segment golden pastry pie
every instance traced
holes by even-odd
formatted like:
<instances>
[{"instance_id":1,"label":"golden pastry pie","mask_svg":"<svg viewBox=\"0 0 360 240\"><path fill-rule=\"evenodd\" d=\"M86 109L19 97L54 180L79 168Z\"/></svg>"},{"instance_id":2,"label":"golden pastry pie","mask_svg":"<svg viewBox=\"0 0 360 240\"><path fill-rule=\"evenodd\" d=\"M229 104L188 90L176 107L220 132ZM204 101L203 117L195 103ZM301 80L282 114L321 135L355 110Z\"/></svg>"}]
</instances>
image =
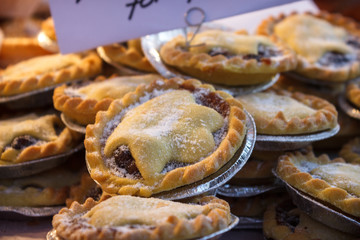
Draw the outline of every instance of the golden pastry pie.
<instances>
[{"instance_id":1,"label":"golden pastry pie","mask_svg":"<svg viewBox=\"0 0 360 240\"><path fill-rule=\"evenodd\" d=\"M45 20L45 21L42 22L41 27L42 32L50 39L54 41L56 41L57 40L56 35L55 29L54 22L52 17L50 17Z\"/></svg>"},{"instance_id":2,"label":"golden pastry pie","mask_svg":"<svg viewBox=\"0 0 360 240\"><path fill-rule=\"evenodd\" d=\"M97 74L101 71L101 60L94 52L87 52L89 53L70 54L64 55L58 54L54 54L30 59L8 67L4 70L0 70L0 96L8 96L31 91L73 80L77 80Z\"/></svg>"},{"instance_id":3,"label":"golden pastry pie","mask_svg":"<svg viewBox=\"0 0 360 240\"><path fill-rule=\"evenodd\" d=\"M339 154L340 154L340 156L346 160L346 162L357 164L360 164L360 138L354 138L343 146Z\"/></svg>"},{"instance_id":4,"label":"golden pastry pie","mask_svg":"<svg viewBox=\"0 0 360 240\"><path fill-rule=\"evenodd\" d=\"M106 56L112 61L116 63L121 64L133 68L137 70L148 72L156 72L156 71L145 56L142 49L140 39L134 39L123 43L119 43L105 46L102 47Z\"/></svg>"},{"instance_id":5,"label":"golden pastry pie","mask_svg":"<svg viewBox=\"0 0 360 240\"><path fill-rule=\"evenodd\" d=\"M289 135L313 133L334 128L337 124L337 112L335 107L328 102L320 98L298 92L291 93L284 90L275 90L240 96L236 98L243 104L245 108L253 117L255 121L258 134L281 135Z\"/></svg>"},{"instance_id":6,"label":"golden pastry pie","mask_svg":"<svg viewBox=\"0 0 360 240\"><path fill-rule=\"evenodd\" d=\"M288 153L280 157L278 163L276 171L279 177L295 188L310 195L311 196L320 201L324 201L338 211L341 211L356 217L360 217L360 166L347 163L341 158L330 160L328 156L324 154L318 157L317 158L311 150L305 154L299 152Z\"/></svg>"},{"instance_id":7,"label":"golden pastry pie","mask_svg":"<svg viewBox=\"0 0 360 240\"><path fill-rule=\"evenodd\" d=\"M263 231L266 238L276 240L354 240L359 238L327 226L313 219L297 208L289 201L284 201L278 204L271 204L266 211L264 215Z\"/></svg>"},{"instance_id":8,"label":"golden pastry pie","mask_svg":"<svg viewBox=\"0 0 360 240\"><path fill-rule=\"evenodd\" d=\"M75 239L180 239L192 239L208 235L219 230L226 228L230 223L230 209L228 205L225 201L212 197L206 197L193 199L187 203L175 202L153 198L144 198L129 196L115 196L103 201L99 203L90 198L82 206L75 202L69 209L65 208L55 215L52 222L58 236L62 238L70 240Z\"/></svg>"},{"instance_id":9,"label":"golden pastry pie","mask_svg":"<svg viewBox=\"0 0 360 240\"><path fill-rule=\"evenodd\" d=\"M347 85L346 92L347 99L358 108L360 108L360 83L358 82L356 83L351 83Z\"/></svg>"},{"instance_id":10,"label":"golden pastry pie","mask_svg":"<svg viewBox=\"0 0 360 240\"><path fill-rule=\"evenodd\" d=\"M103 193L101 188L90 176L87 172L86 172L81 175L81 180L79 185L71 186L70 191L68 198L66 200L66 207L70 207L73 202L75 201L81 204L83 204L87 198L91 198L97 201L101 199Z\"/></svg>"},{"instance_id":11,"label":"golden pastry pie","mask_svg":"<svg viewBox=\"0 0 360 240\"><path fill-rule=\"evenodd\" d=\"M79 182L79 171L70 171L70 169L64 167L60 167L51 170L27 177L12 179L0 179L0 206L18 206L37 207L44 206L63 205L69 194L69 190L70 186Z\"/></svg>"},{"instance_id":12,"label":"golden pastry pie","mask_svg":"<svg viewBox=\"0 0 360 240\"><path fill-rule=\"evenodd\" d=\"M24 116L0 121L0 165L12 164L37 159L62 153L72 148L78 141L79 136L68 129L64 126L59 118L55 115L45 115L40 117L35 114L30 114Z\"/></svg>"},{"instance_id":13,"label":"golden pastry pie","mask_svg":"<svg viewBox=\"0 0 360 240\"><path fill-rule=\"evenodd\" d=\"M251 36L243 32L239 33L229 32L218 30L209 30L197 34L191 42L191 47L187 50L185 44L185 40L184 36L179 36L171 40L163 45L160 51L160 56L165 63L193 77L213 83L227 85L252 85L270 81L273 76L277 73L290 70L295 68L296 62L293 52L269 38L262 36Z\"/></svg>"},{"instance_id":14,"label":"golden pastry pie","mask_svg":"<svg viewBox=\"0 0 360 240\"><path fill-rule=\"evenodd\" d=\"M321 12L317 14L309 13L300 14L294 13L287 16L283 14L277 17L271 17L263 21L258 28L258 34L273 35L279 38L291 47L297 54L298 65L295 71L304 76L325 81L336 82L342 82L356 77L360 75L360 29L355 21L337 14L332 14Z\"/></svg>"},{"instance_id":15,"label":"golden pastry pie","mask_svg":"<svg viewBox=\"0 0 360 240\"><path fill-rule=\"evenodd\" d=\"M53 99L55 109L60 111L70 118L81 124L86 125L95 122L95 117L97 112L102 110L103 111L107 110L112 101L123 97L127 93L135 90L138 85L143 84L148 84L155 80L163 78L156 74L147 74L149 75L112 77L108 79L101 77L98 78L93 82L76 83L70 86L64 85L56 88L54 92Z\"/></svg>"},{"instance_id":16,"label":"golden pastry pie","mask_svg":"<svg viewBox=\"0 0 360 240\"><path fill-rule=\"evenodd\" d=\"M199 81L191 79L185 81L179 78L174 78L166 81L158 80L149 85L138 87L135 92L130 93L120 100L115 100L110 106L107 112L98 112L95 124L87 126L85 142L86 156L90 170L91 177L99 183L103 190L111 194L123 194L149 196L155 193L169 190L198 181L217 171L233 156L240 146L244 138L246 130L245 122L246 116L239 102L225 92L217 91L210 85L202 85Z\"/></svg>"}]
</instances>

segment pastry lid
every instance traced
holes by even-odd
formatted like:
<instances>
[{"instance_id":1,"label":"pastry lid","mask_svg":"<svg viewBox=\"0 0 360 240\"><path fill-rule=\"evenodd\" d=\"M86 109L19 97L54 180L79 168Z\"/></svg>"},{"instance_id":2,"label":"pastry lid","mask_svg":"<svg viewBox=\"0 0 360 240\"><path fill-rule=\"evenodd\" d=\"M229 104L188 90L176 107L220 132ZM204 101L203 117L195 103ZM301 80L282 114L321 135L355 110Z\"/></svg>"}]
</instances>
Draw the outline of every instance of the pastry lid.
<instances>
[{"instance_id":1,"label":"pastry lid","mask_svg":"<svg viewBox=\"0 0 360 240\"><path fill-rule=\"evenodd\" d=\"M59 48L57 42L51 39L42 31L38 34L37 39L40 46L41 47L46 50L50 52L56 53L59 52Z\"/></svg>"}]
</instances>

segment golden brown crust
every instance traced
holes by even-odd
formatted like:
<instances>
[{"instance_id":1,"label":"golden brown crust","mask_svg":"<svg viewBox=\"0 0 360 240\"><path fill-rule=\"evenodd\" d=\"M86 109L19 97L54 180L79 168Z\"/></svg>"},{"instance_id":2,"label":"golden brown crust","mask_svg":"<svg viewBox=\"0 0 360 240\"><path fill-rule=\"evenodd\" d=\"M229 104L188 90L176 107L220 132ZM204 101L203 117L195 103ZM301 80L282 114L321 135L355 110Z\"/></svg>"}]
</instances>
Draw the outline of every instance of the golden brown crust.
<instances>
[{"instance_id":1,"label":"golden brown crust","mask_svg":"<svg viewBox=\"0 0 360 240\"><path fill-rule=\"evenodd\" d=\"M357 107L360 108L360 90L359 83L352 83L348 85L347 84L346 93L347 99Z\"/></svg>"},{"instance_id":2,"label":"golden brown crust","mask_svg":"<svg viewBox=\"0 0 360 240\"><path fill-rule=\"evenodd\" d=\"M63 85L54 90L53 98L54 108L62 112L70 118L83 125L91 124L95 122L95 117L97 112L102 111L106 111L114 99L123 97L123 95L119 95L118 97L110 98L112 97L107 97L100 100L97 100L93 98L83 98L75 96L70 96L65 93L65 91L69 86ZM161 78L159 75L150 74L141 76L145 79L154 79L158 76L159 80ZM95 79L95 82L102 81L111 80L117 76L113 76L107 79L101 76ZM127 77L119 77L119 80L124 79L138 78L140 76L131 76ZM138 83L134 82L133 85Z\"/></svg>"},{"instance_id":3,"label":"golden brown crust","mask_svg":"<svg viewBox=\"0 0 360 240\"><path fill-rule=\"evenodd\" d=\"M9 65L14 64L35 57L47 55L51 54L51 52L47 51L40 47L36 38L17 37L19 38L5 38L3 39L0 51L0 67L5 67Z\"/></svg>"},{"instance_id":4,"label":"golden brown crust","mask_svg":"<svg viewBox=\"0 0 360 240\"><path fill-rule=\"evenodd\" d=\"M255 59L244 60L241 56L235 56L229 59L222 55L211 56L206 53L195 53L188 51L184 51L181 47L185 47L185 39L183 36L179 36L164 44L160 50L160 55L164 62L192 76L211 83L227 85L252 85L270 81L273 76L277 73L290 70L296 67L296 62L294 53L274 38L270 39L282 53L281 59L269 58L268 62L259 62ZM242 32L236 32L242 35L245 34Z\"/></svg>"},{"instance_id":5,"label":"golden brown crust","mask_svg":"<svg viewBox=\"0 0 360 240\"><path fill-rule=\"evenodd\" d=\"M141 45L140 39L135 39L127 41L127 47L120 44L114 44L101 47L108 58L109 57L111 61L139 70L147 72L156 72L156 71L145 56L142 50Z\"/></svg>"},{"instance_id":6,"label":"golden brown crust","mask_svg":"<svg viewBox=\"0 0 360 240\"><path fill-rule=\"evenodd\" d=\"M356 77L360 75L360 63L358 60L346 67L336 68L327 67L323 67L313 64L311 64L306 60L298 55L297 58L297 67L295 71L307 77L331 82L343 82ZM339 14L328 13L323 11L316 13L306 12L306 14L325 20L332 24L343 28L353 35L359 37L360 35L360 26L353 19L345 17ZM297 12L292 12L290 15L281 14L276 17L272 16L267 19L263 20L261 24L257 27L257 33L268 36L275 36L273 29L275 25L290 16L297 15Z\"/></svg>"},{"instance_id":7,"label":"golden brown crust","mask_svg":"<svg viewBox=\"0 0 360 240\"><path fill-rule=\"evenodd\" d=\"M54 24L52 17L50 17L43 21L41 25L41 29L45 34L48 37L52 40L55 41L57 40L56 35Z\"/></svg>"},{"instance_id":8,"label":"golden brown crust","mask_svg":"<svg viewBox=\"0 0 360 240\"><path fill-rule=\"evenodd\" d=\"M71 240L74 239L158 239L190 239L205 236L211 233L224 228L228 226L230 222L230 208L226 202L215 197L204 197L191 200L190 203L203 205L208 209L207 213L201 214L193 218L185 219L172 216L159 220L155 226L138 225L134 227L120 226L114 226L96 227L86 223L90 220L86 218L82 218L83 215L99 203L90 198L81 206L75 201L69 209L63 208L58 214L54 216L52 224L58 236Z\"/></svg>"},{"instance_id":9,"label":"golden brown crust","mask_svg":"<svg viewBox=\"0 0 360 240\"><path fill-rule=\"evenodd\" d=\"M23 79L15 79L13 80L9 79L5 81L0 81L0 96L8 96L18 94L35 90L65 82L79 79L92 76L99 73L101 70L101 59L93 52L89 52L82 54L77 54L81 60L75 64L70 65L62 69L57 70L52 72L40 73L35 73ZM0 70L0 80L6 70ZM13 68L11 66L6 69Z\"/></svg>"},{"instance_id":10,"label":"golden brown crust","mask_svg":"<svg viewBox=\"0 0 360 240\"><path fill-rule=\"evenodd\" d=\"M314 178L310 173L301 171L294 163L301 164L301 162L310 164L318 164L320 165L333 163L344 162L343 158L338 158L330 160L328 156L324 154L318 157L316 157L312 151L307 152L309 153L303 154L299 152L288 153L280 157L278 163L276 171L279 177L294 187L308 194L317 199L324 201L345 212L354 216L359 217L360 215L360 198L349 193L345 190L331 185L324 180L319 178Z\"/></svg>"},{"instance_id":11,"label":"golden brown crust","mask_svg":"<svg viewBox=\"0 0 360 240\"><path fill-rule=\"evenodd\" d=\"M340 156L346 160L346 162L357 164L360 164L360 138L355 138L353 139L344 145L343 146L339 154L340 154Z\"/></svg>"},{"instance_id":12,"label":"golden brown crust","mask_svg":"<svg viewBox=\"0 0 360 240\"><path fill-rule=\"evenodd\" d=\"M107 112L99 112L96 117L96 121L94 125L88 125L86 131L85 148L86 146L86 157L91 170L91 177L99 183L104 191L113 194L124 194L144 196L149 196L155 193L172 189L198 181L218 170L222 166L232 157L240 146L244 138L246 130L245 122L246 116L239 102L225 92L217 91L210 85L203 85L198 81L193 79L187 80L183 80L179 78L162 81L158 80L147 86L140 86L133 92L126 95L120 100L115 100L110 106ZM217 149L210 155L197 163L184 167L180 167L170 171L165 174L160 174L157 183L149 181L141 180L133 180L116 176L106 167L102 158L100 138L103 134L106 123L111 120L125 108L138 102L140 98L146 94L155 90L176 89L180 88L189 89L203 88L216 93L229 104L230 108L229 113L229 120L227 133Z\"/></svg>"},{"instance_id":13,"label":"golden brown crust","mask_svg":"<svg viewBox=\"0 0 360 240\"><path fill-rule=\"evenodd\" d=\"M275 117L270 120L265 117L260 116L254 119L256 124L257 130L259 134L280 135L289 135L311 133L322 131L336 127L338 114L334 105L323 99L315 96L304 94L300 92L289 92L285 90L274 88L268 91L281 96L288 96L316 111L315 114L303 118L295 117L287 119L286 118L283 111L279 110ZM237 98L242 102L241 96ZM242 104L246 107L245 103Z\"/></svg>"}]
</instances>

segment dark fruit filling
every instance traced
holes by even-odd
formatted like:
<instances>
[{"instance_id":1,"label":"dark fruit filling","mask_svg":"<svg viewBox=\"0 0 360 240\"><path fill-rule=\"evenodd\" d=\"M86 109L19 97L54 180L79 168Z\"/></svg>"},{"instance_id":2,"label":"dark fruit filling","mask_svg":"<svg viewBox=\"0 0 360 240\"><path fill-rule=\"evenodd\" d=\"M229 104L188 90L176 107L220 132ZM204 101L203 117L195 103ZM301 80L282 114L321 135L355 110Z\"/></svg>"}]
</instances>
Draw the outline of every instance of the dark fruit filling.
<instances>
[{"instance_id":1,"label":"dark fruit filling","mask_svg":"<svg viewBox=\"0 0 360 240\"><path fill-rule=\"evenodd\" d=\"M202 94L197 94L196 93L200 91L195 89L194 92L194 94L196 94L196 104L197 103L204 106L211 108L215 110L219 113L224 117L225 117L228 115L230 108L228 103L224 100L217 94L214 92L208 92L207 94L201 93Z\"/></svg>"},{"instance_id":2,"label":"dark fruit filling","mask_svg":"<svg viewBox=\"0 0 360 240\"><path fill-rule=\"evenodd\" d=\"M122 42L118 44L122 46L124 46L122 47L128 48L128 44L126 40L125 42Z\"/></svg>"},{"instance_id":3,"label":"dark fruit filling","mask_svg":"<svg viewBox=\"0 0 360 240\"><path fill-rule=\"evenodd\" d=\"M318 60L319 64L325 66L333 66L340 67L346 65L350 62L352 61L350 57L342 53L334 52L327 52Z\"/></svg>"},{"instance_id":4,"label":"dark fruit filling","mask_svg":"<svg viewBox=\"0 0 360 240\"><path fill-rule=\"evenodd\" d=\"M346 44L350 45L351 47L360 49L360 39L356 37L352 36L350 36L346 42Z\"/></svg>"},{"instance_id":5,"label":"dark fruit filling","mask_svg":"<svg viewBox=\"0 0 360 240\"><path fill-rule=\"evenodd\" d=\"M115 162L119 168L121 168L125 169L128 173L133 175L136 177L140 177L141 175L135 163L135 161L128 147L123 145L122 145L115 150L114 153Z\"/></svg>"},{"instance_id":6,"label":"dark fruit filling","mask_svg":"<svg viewBox=\"0 0 360 240\"><path fill-rule=\"evenodd\" d=\"M24 136L19 136L14 139L11 143L10 146L15 149L17 150L21 150L29 146L36 144L39 140L29 135L22 135Z\"/></svg>"},{"instance_id":7,"label":"dark fruit filling","mask_svg":"<svg viewBox=\"0 0 360 240\"><path fill-rule=\"evenodd\" d=\"M276 209L276 219L278 224L280 225L284 225L288 227L294 232L294 231L300 220L298 215L293 215L289 214L290 211L295 208L293 205L288 202L284 202L283 204L279 205Z\"/></svg>"},{"instance_id":8,"label":"dark fruit filling","mask_svg":"<svg viewBox=\"0 0 360 240\"><path fill-rule=\"evenodd\" d=\"M93 198L96 202L97 201L100 199L102 193L102 189L98 186L94 186L96 187L91 188L87 193L85 197L86 200L89 197Z\"/></svg>"},{"instance_id":9,"label":"dark fruit filling","mask_svg":"<svg viewBox=\"0 0 360 240\"><path fill-rule=\"evenodd\" d=\"M227 58L231 58L235 56L236 56L236 54L229 52L228 49L220 47L214 47L216 48L212 48L208 54L211 56L223 55L224 56Z\"/></svg>"},{"instance_id":10,"label":"dark fruit filling","mask_svg":"<svg viewBox=\"0 0 360 240\"><path fill-rule=\"evenodd\" d=\"M271 62L270 58L273 57L280 55L280 51L265 45L259 44L258 47L258 53L257 55L253 54L250 54L243 56L243 59L248 60L252 59L256 59L258 62L262 62L266 64L270 64Z\"/></svg>"}]
</instances>

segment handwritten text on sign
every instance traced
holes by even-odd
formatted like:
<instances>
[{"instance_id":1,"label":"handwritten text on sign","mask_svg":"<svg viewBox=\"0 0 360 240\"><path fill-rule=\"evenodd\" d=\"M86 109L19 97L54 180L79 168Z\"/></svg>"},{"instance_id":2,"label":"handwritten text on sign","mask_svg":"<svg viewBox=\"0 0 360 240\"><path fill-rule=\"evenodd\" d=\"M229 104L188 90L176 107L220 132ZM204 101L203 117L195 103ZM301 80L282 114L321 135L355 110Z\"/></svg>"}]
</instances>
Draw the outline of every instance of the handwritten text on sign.
<instances>
[{"instance_id":1,"label":"handwritten text on sign","mask_svg":"<svg viewBox=\"0 0 360 240\"><path fill-rule=\"evenodd\" d=\"M206 14L206 21L210 21L216 19L256 10L286 3L297 0L260 0L255 1L237 0L49 0L52 14L54 20L57 33L57 38L62 53L76 52L93 48L99 46L123 41L166 30L178 28L186 26L184 15L191 7L200 7Z\"/></svg>"}]
</instances>

